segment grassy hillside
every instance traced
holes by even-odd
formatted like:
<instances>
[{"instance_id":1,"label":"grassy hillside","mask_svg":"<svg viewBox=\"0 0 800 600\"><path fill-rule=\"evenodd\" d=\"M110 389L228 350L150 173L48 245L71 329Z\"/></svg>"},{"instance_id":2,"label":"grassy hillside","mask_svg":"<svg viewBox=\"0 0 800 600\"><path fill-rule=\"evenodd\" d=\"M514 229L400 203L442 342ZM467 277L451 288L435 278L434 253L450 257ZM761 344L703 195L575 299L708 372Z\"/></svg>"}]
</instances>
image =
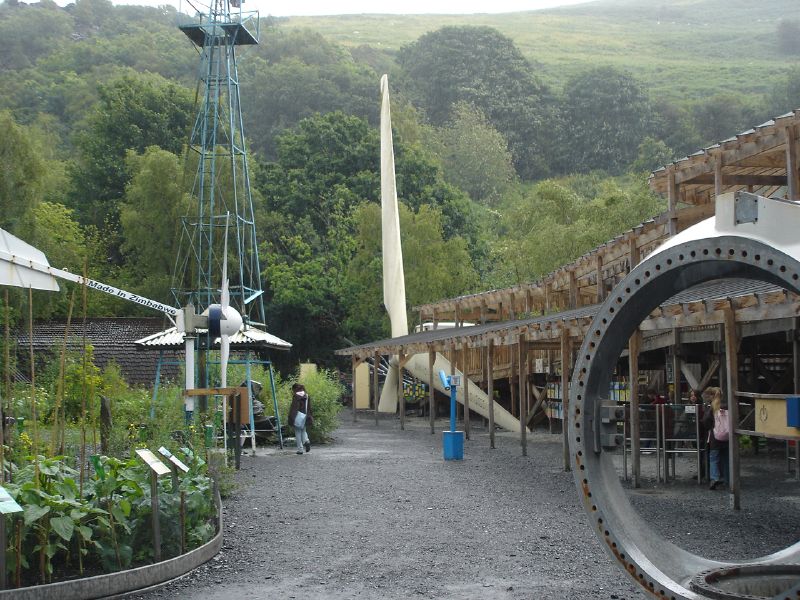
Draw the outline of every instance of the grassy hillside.
<instances>
[{"instance_id":1,"label":"grassy hillside","mask_svg":"<svg viewBox=\"0 0 800 600\"><path fill-rule=\"evenodd\" d=\"M675 100L691 100L724 90L762 93L770 90L775 80L800 61L800 57L786 57L778 52L774 34L781 18L800 20L800 3L795 0L599 0L585 4L564 8L510 14L453 16L449 15L356 15L325 17L301 17L282 20L280 26L288 28L311 28L346 46L368 45L392 52L425 33L447 25L488 25L511 37L529 59L540 65L543 78L556 87L573 73L591 64L609 64L627 69L646 83L653 93Z\"/></svg>"}]
</instances>

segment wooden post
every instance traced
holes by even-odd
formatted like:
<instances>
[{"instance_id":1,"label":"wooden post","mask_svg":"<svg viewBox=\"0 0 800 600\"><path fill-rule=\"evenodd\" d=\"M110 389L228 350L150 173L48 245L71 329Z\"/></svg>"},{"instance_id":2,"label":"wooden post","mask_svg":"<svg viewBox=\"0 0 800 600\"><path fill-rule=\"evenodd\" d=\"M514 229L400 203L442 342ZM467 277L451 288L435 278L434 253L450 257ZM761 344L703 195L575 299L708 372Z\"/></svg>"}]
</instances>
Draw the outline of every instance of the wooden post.
<instances>
[{"instance_id":1,"label":"wooden post","mask_svg":"<svg viewBox=\"0 0 800 600\"><path fill-rule=\"evenodd\" d=\"M403 387L403 367L405 363L405 356L403 352L403 347L401 346L398 353L398 394L400 410L400 429L405 430L405 399Z\"/></svg>"},{"instance_id":2,"label":"wooden post","mask_svg":"<svg viewBox=\"0 0 800 600\"><path fill-rule=\"evenodd\" d=\"M434 368L436 353L432 344L429 344L428 349L429 383L429 411L430 433L434 435L435 421L435 397L434 376L435 378Z\"/></svg>"},{"instance_id":3,"label":"wooden post","mask_svg":"<svg viewBox=\"0 0 800 600\"><path fill-rule=\"evenodd\" d=\"M516 398L515 389L515 382L514 382L516 370L515 371L516 356L513 350L513 345L511 345L509 356L510 359L508 381L509 381L510 405L510 411L513 416L517 416L515 413L515 402Z\"/></svg>"},{"instance_id":4,"label":"wooden post","mask_svg":"<svg viewBox=\"0 0 800 600\"><path fill-rule=\"evenodd\" d=\"M354 353L351 357L352 388L353 392L351 398L353 423L356 423L357 419L356 402L356 373L358 362Z\"/></svg>"},{"instance_id":5,"label":"wooden post","mask_svg":"<svg viewBox=\"0 0 800 600\"><path fill-rule=\"evenodd\" d=\"M0 590L5 590L7 586L6 569L6 552L5 552L7 545L6 520L6 514L0 514L0 546L3 550L0 554ZM18 556L16 560L20 560Z\"/></svg>"},{"instance_id":6,"label":"wooden post","mask_svg":"<svg viewBox=\"0 0 800 600\"><path fill-rule=\"evenodd\" d=\"M569 309L574 309L578 307L578 298L577 283L576 276L574 268L569 270Z\"/></svg>"},{"instance_id":7,"label":"wooden post","mask_svg":"<svg viewBox=\"0 0 800 600\"><path fill-rule=\"evenodd\" d=\"M380 363L380 353L376 350L374 354L372 379L373 399L374 405L375 421L376 427L379 423L379 415L378 411L379 401L379 372L378 368Z\"/></svg>"},{"instance_id":8,"label":"wooden post","mask_svg":"<svg viewBox=\"0 0 800 600\"><path fill-rule=\"evenodd\" d=\"M528 362L526 358L527 350L524 334L520 333L517 346L518 352L519 376L520 422L520 440L522 451L522 456L527 456L527 396L526 398L528 376L527 367Z\"/></svg>"},{"instance_id":9,"label":"wooden post","mask_svg":"<svg viewBox=\"0 0 800 600\"><path fill-rule=\"evenodd\" d=\"M490 444L491 449L495 449L495 436L494 413L494 391L493 387L494 375L493 365L494 357L494 340L490 338L488 345L486 354L487 358L487 383L489 432Z\"/></svg>"},{"instance_id":10,"label":"wooden post","mask_svg":"<svg viewBox=\"0 0 800 600\"><path fill-rule=\"evenodd\" d=\"M158 490L158 476L155 471L151 469L151 507L154 559L156 563L161 561L161 545L160 524L159 513Z\"/></svg>"},{"instance_id":11,"label":"wooden post","mask_svg":"<svg viewBox=\"0 0 800 600\"><path fill-rule=\"evenodd\" d=\"M545 315L550 312L551 293L551 286L550 282L545 282L544 289L544 294L545 298L544 301L544 307L543 311Z\"/></svg>"},{"instance_id":12,"label":"wooden post","mask_svg":"<svg viewBox=\"0 0 800 600\"><path fill-rule=\"evenodd\" d=\"M629 420L630 426L633 486L636 488L640 487L640 477L641 473L640 456L640 430L639 407L639 387L638 383L639 375L639 356L641 345L641 331L637 328L630 338L629 343L630 402L629 400L630 413Z\"/></svg>"},{"instance_id":13,"label":"wooden post","mask_svg":"<svg viewBox=\"0 0 800 600\"><path fill-rule=\"evenodd\" d=\"M680 330L674 327L673 332L672 371L673 369L673 396L672 400L674 404L679 404L681 399L680 387L681 377L680 341Z\"/></svg>"},{"instance_id":14,"label":"wooden post","mask_svg":"<svg viewBox=\"0 0 800 600\"><path fill-rule=\"evenodd\" d=\"M605 295L605 289L603 280L602 269L603 263L602 256L598 253L596 260L596 301L598 304L603 302Z\"/></svg>"},{"instance_id":15,"label":"wooden post","mask_svg":"<svg viewBox=\"0 0 800 600\"><path fill-rule=\"evenodd\" d=\"M109 453L109 444L112 428L112 417L111 402L109 398L104 395L100 395L100 428L101 452L105 454Z\"/></svg>"},{"instance_id":16,"label":"wooden post","mask_svg":"<svg viewBox=\"0 0 800 600\"><path fill-rule=\"evenodd\" d=\"M570 337L568 327L566 321L561 321L560 351L561 357L562 379L562 420L563 456L564 470L568 472L571 470L569 459L568 427L569 419L569 376L571 364L570 363Z\"/></svg>"},{"instance_id":17,"label":"wooden post","mask_svg":"<svg viewBox=\"0 0 800 600\"><path fill-rule=\"evenodd\" d=\"M723 173L722 166L723 168L723 162L722 155L718 153L714 159L714 193L716 197L723 193L723 188L724 184Z\"/></svg>"},{"instance_id":18,"label":"wooden post","mask_svg":"<svg viewBox=\"0 0 800 600\"><path fill-rule=\"evenodd\" d=\"M797 149L797 143L794 126L789 126L785 128L786 142L786 156L787 188L787 199L792 200L796 200L800 199L800 173L798 172Z\"/></svg>"},{"instance_id":19,"label":"wooden post","mask_svg":"<svg viewBox=\"0 0 800 600\"><path fill-rule=\"evenodd\" d=\"M736 394L738 383L738 343L734 310L730 304L723 309L724 323L726 366L726 378L730 437L729 442L729 468L731 507L735 510L740 510L740 473L738 439L737 429L739 424L738 405Z\"/></svg>"},{"instance_id":20,"label":"wooden post","mask_svg":"<svg viewBox=\"0 0 800 600\"><path fill-rule=\"evenodd\" d=\"M629 272L639 263L640 259L640 250L637 244L637 240L635 235L631 235L629 239Z\"/></svg>"},{"instance_id":21,"label":"wooden post","mask_svg":"<svg viewBox=\"0 0 800 600\"><path fill-rule=\"evenodd\" d=\"M671 169L668 173L668 213L669 217L668 232L670 237L677 234L677 205L679 194L678 185L676 184L675 173Z\"/></svg>"},{"instance_id":22,"label":"wooden post","mask_svg":"<svg viewBox=\"0 0 800 600\"><path fill-rule=\"evenodd\" d=\"M463 415L465 439L470 440L470 426L469 403L469 380L467 372L468 356L467 342L465 338L462 347L462 364L463 398Z\"/></svg>"}]
</instances>

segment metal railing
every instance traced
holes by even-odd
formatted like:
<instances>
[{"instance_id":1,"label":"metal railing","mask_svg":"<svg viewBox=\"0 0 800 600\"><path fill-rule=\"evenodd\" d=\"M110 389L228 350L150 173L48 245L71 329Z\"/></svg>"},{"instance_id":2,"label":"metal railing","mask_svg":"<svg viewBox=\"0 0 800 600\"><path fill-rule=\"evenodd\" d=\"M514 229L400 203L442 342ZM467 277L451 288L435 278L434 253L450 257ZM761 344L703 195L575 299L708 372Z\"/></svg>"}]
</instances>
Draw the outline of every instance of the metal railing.
<instances>
[{"instance_id":1,"label":"metal railing","mask_svg":"<svg viewBox=\"0 0 800 600\"><path fill-rule=\"evenodd\" d=\"M705 445L702 439L698 407L694 404L659 404L639 406L639 455L654 455L656 459L656 479L661 482L676 476L676 455L695 455L696 475L699 484L702 480L704 463L707 459ZM630 426L630 405L626 405L626 416L623 427L624 442L623 455L623 472L625 481L629 480L628 459L632 451L632 442Z\"/></svg>"}]
</instances>

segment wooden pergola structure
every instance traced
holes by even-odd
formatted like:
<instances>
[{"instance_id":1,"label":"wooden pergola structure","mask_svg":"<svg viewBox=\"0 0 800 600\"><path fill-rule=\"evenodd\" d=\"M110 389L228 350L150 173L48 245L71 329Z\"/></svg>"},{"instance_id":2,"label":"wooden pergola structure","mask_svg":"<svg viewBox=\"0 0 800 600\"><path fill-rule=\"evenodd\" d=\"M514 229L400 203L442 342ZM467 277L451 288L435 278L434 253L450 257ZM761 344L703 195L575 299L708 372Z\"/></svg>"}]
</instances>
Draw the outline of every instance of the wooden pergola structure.
<instances>
[{"instance_id":1,"label":"wooden pergola structure","mask_svg":"<svg viewBox=\"0 0 800 600\"><path fill-rule=\"evenodd\" d=\"M800 108L663 167L651 173L649 184L652 190L668 198L668 211L611 240L534 282L440 301L413 307L421 323L428 321L480 322L512 320L524 314L555 312L601 302L617 282L636 264L670 237L714 214L714 197L725 192L744 190L768 197L778 197L794 200L800 199L800 177L798 167L798 127L800 123Z\"/></svg>"},{"instance_id":2,"label":"wooden pergola structure","mask_svg":"<svg viewBox=\"0 0 800 600\"><path fill-rule=\"evenodd\" d=\"M491 396L499 380L508 391L506 400L513 415L520 419L522 452L527 453L527 427L544 401L544 391L530 380L538 363L560 380L564 415L574 352L579 347L598 308L615 284L648 254L677 233L714 214L714 197L724 192L746 190L762 196L800 200L800 172L797 161L800 108L652 172L649 181L651 189L668 197L668 211L600 246L537 281L413 307L420 324L430 322L433 330L342 349L337 354L351 357L354 370L362 362L389 355L399 355L401 367L408 355L440 352ZM768 380L770 391L800 391L800 298L780 288L753 281L721 281L679 293L651 313L631 338L627 352L632 416L638 403L639 355L656 350L666 351L668 364L678 383L672 388L672 402L681 400L681 377L693 389L705 387L715 377L724 382L723 372L738 373L747 366L751 385L756 377ZM779 373L770 373L756 355L739 358L730 348L738 348L741 340L766 335L785 336L793 360ZM693 344L711 344L703 373L698 377L682 364L685 348ZM633 452L634 478L638 486L638 452ZM455 322L456 328L439 329L439 322ZM376 369L373 378L374 398L379 396ZM494 428L490 417L490 444L494 447ZM429 399L433 434L433 390ZM569 469L565 436L564 467ZM469 438L469 419L464 420L465 433ZM405 419L401 400L401 427ZM800 478L800 459L795 463Z\"/></svg>"}]
</instances>

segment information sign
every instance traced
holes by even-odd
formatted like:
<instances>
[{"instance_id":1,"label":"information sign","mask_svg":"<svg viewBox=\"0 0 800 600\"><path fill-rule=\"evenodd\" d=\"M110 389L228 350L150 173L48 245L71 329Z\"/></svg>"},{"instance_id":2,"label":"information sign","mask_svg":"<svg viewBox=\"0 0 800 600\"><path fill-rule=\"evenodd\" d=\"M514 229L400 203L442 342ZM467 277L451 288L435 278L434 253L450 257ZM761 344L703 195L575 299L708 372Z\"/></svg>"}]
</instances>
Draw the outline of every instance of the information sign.
<instances>
[{"instance_id":1,"label":"information sign","mask_svg":"<svg viewBox=\"0 0 800 600\"><path fill-rule=\"evenodd\" d=\"M16 502L4 488L0 487L0 514L11 514L21 512L23 511L22 507Z\"/></svg>"},{"instance_id":2,"label":"information sign","mask_svg":"<svg viewBox=\"0 0 800 600\"><path fill-rule=\"evenodd\" d=\"M169 450L162 446L159 450L159 453L166 458L182 472L187 473L190 469L183 462L170 452Z\"/></svg>"},{"instance_id":3,"label":"information sign","mask_svg":"<svg viewBox=\"0 0 800 600\"><path fill-rule=\"evenodd\" d=\"M170 469L162 462L148 449L137 449L136 452L138 456L143 459L158 476L170 473Z\"/></svg>"}]
</instances>

